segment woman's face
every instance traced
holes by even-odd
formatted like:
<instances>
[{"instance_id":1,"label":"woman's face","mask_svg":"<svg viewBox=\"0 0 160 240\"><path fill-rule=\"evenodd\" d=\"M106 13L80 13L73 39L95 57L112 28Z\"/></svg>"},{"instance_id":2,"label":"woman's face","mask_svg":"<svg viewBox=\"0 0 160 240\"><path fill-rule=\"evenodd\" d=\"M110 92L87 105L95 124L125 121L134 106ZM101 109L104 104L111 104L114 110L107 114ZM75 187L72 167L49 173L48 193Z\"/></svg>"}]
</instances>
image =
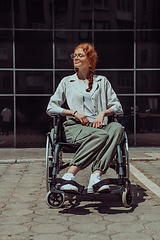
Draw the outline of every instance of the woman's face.
<instances>
[{"instance_id":1,"label":"woman's face","mask_svg":"<svg viewBox=\"0 0 160 240\"><path fill-rule=\"evenodd\" d=\"M86 55L82 48L80 48L76 50L75 49L73 61L74 67L80 69L78 70L88 69L89 65L89 63Z\"/></svg>"}]
</instances>

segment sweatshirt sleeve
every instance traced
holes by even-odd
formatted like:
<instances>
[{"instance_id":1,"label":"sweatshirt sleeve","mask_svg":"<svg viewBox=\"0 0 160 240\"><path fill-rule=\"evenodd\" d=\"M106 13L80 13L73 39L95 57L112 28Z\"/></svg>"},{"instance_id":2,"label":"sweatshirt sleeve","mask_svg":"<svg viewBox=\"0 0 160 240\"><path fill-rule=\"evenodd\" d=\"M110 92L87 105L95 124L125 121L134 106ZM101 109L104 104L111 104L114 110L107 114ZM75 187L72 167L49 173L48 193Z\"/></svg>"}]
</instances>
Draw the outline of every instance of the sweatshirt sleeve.
<instances>
[{"instance_id":1,"label":"sweatshirt sleeve","mask_svg":"<svg viewBox=\"0 0 160 240\"><path fill-rule=\"evenodd\" d=\"M108 108L112 108L114 111L114 113L119 113L123 114L123 111L122 106L118 98L111 85L109 81L107 79L107 87L106 91L107 97L107 106Z\"/></svg>"},{"instance_id":2,"label":"sweatshirt sleeve","mask_svg":"<svg viewBox=\"0 0 160 240\"><path fill-rule=\"evenodd\" d=\"M51 97L48 104L46 112L47 112L47 114L51 116L52 114L56 114L58 113L62 114L63 108L61 108L62 104L65 102L66 98L65 91L66 93L65 88L65 78L63 78L59 84L55 92Z\"/></svg>"}]
</instances>

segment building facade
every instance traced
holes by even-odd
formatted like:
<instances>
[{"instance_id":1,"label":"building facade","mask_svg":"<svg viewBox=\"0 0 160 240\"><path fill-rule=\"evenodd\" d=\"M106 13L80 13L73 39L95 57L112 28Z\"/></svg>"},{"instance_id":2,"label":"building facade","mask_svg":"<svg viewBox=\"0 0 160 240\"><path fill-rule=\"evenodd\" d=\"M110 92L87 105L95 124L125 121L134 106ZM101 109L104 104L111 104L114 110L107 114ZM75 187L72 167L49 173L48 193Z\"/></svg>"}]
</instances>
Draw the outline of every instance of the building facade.
<instances>
[{"instance_id":1,"label":"building facade","mask_svg":"<svg viewBox=\"0 0 160 240\"><path fill-rule=\"evenodd\" d=\"M65 76L74 73L72 61L69 56L73 51L74 47L83 42L90 42L95 48L98 54L98 62L95 73L104 75L109 79L123 106L124 114L123 122L126 127L130 146L159 146L160 142L160 17L158 13L160 12L160 1L156 0L0 0L0 111L1 115L0 122L0 147L45 147L45 136L52 126L53 119L46 115L46 108L50 97L54 92L61 79ZM7 125L4 119L4 115L8 113L6 109L9 109L11 113Z\"/></svg>"}]
</instances>

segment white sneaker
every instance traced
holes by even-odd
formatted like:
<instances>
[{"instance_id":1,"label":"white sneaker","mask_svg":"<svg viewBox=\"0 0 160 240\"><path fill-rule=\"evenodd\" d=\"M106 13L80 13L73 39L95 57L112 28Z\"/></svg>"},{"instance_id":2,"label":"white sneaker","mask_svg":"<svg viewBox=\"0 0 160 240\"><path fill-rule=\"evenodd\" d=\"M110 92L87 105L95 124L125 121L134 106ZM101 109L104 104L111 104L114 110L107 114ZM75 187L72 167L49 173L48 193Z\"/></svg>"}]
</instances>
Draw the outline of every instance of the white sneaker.
<instances>
[{"instance_id":1,"label":"white sneaker","mask_svg":"<svg viewBox=\"0 0 160 240\"><path fill-rule=\"evenodd\" d=\"M75 178L74 174L70 173L65 173L62 178L62 179L67 180L74 180Z\"/></svg>"},{"instance_id":2,"label":"white sneaker","mask_svg":"<svg viewBox=\"0 0 160 240\"><path fill-rule=\"evenodd\" d=\"M87 193L94 193L93 189L93 185L101 181L101 178L100 173L94 173L96 174L91 174L90 179L87 190ZM110 187L107 185L103 185L103 186L99 188L97 192L101 193L99 192L105 192L110 190Z\"/></svg>"},{"instance_id":3,"label":"white sneaker","mask_svg":"<svg viewBox=\"0 0 160 240\"><path fill-rule=\"evenodd\" d=\"M78 192L78 188L75 186L71 184L66 184L62 186L61 185L60 190L62 190L68 192ZM62 178L63 179L69 181L70 180L74 180L75 178L74 174L70 173L65 173Z\"/></svg>"}]
</instances>

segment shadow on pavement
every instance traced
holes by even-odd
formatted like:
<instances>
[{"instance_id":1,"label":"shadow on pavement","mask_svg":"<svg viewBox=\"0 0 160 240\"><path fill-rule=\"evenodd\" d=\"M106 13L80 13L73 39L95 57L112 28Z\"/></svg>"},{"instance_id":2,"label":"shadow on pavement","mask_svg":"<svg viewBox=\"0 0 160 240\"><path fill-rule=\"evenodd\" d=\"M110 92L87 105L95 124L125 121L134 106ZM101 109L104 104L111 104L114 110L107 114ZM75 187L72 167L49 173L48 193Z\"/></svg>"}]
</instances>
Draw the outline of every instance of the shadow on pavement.
<instances>
[{"instance_id":1,"label":"shadow on pavement","mask_svg":"<svg viewBox=\"0 0 160 240\"><path fill-rule=\"evenodd\" d=\"M138 185L132 185L133 194L133 202L131 207L130 208L126 208L123 206L121 194L115 194L107 193L95 195L96 194L88 194L84 193L83 195L79 195L75 196L76 195L69 194L67 199L62 207L59 212L60 213L67 213L77 215L87 215L95 211L99 212L101 214L114 214L129 213L134 212L135 208L137 208L139 203L141 203L145 201L145 197L147 196L146 191L147 190Z\"/></svg>"}]
</instances>

